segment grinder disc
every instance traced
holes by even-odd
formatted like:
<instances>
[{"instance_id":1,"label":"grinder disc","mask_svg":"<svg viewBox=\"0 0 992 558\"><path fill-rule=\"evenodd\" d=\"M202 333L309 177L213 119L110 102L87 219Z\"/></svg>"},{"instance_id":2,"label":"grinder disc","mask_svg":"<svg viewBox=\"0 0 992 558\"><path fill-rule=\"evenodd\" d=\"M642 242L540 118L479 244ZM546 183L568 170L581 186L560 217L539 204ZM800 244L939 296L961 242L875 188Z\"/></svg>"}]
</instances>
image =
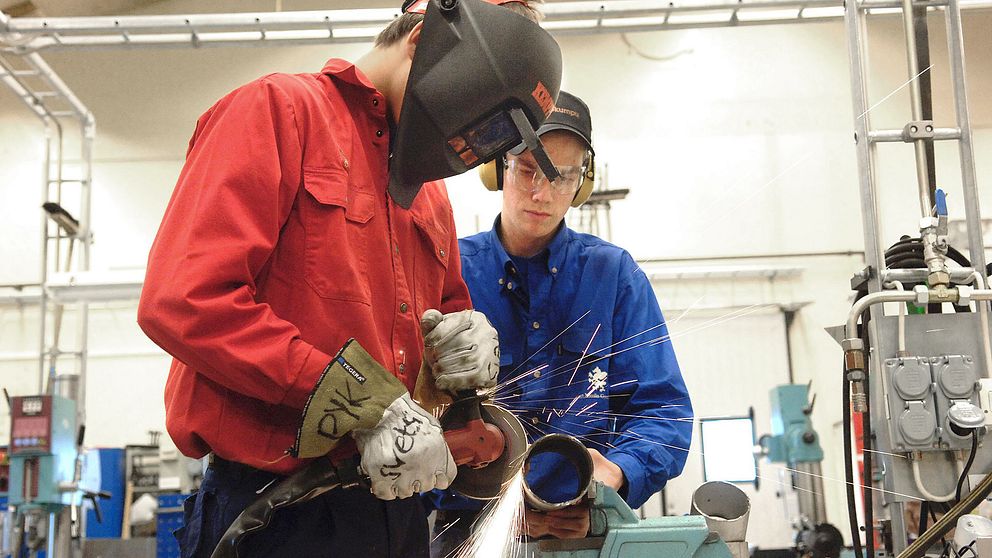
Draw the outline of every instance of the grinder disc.
<instances>
[{"instance_id":1,"label":"grinder disc","mask_svg":"<svg viewBox=\"0 0 992 558\"><path fill-rule=\"evenodd\" d=\"M523 457L528 446L526 433L519 419L506 409L489 403L483 403L480 407L480 413L484 422L495 425L502 433L505 440L501 456L482 468L474 468L464 465L458 467L457 476L450 486L452 490L470 498L484 500L494 499L500 495L504 486L519 472L523 464Z\"/></svg>"}]
</instances>

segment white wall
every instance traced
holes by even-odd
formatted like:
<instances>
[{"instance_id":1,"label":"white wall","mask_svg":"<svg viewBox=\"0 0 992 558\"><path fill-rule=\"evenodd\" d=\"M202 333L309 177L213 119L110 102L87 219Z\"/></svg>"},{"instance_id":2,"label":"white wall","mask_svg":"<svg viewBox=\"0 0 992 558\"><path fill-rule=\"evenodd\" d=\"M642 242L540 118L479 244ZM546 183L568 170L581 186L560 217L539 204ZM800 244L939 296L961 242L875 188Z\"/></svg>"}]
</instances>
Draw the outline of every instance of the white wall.
<instances>
[{"instance_id":1,"label":"white wall","mask_svg":"<svg viewBox=\"0 0 992 558\"><path fill-rule=\"evenodd\" d=\"M564 88L586 99L595 115L595 141L600 162L609 162L611 186L632 188L630 199L613 205L614 240L642 259L859 251L862 246L846 44L841 22L632 34L627 37L641 52L673 58L662 63L638 57L616 34L561 38L566 67ZM44 56L96 115L98 126L93 210L96 239L92 261L97 269L141 268L177 175L195 118L224 93L253 78L272 71L317 71L331 55L355 59L368 45L313 47L52 53ZM807 302L794 325L793 362L798 383L812 379L819 399L814 420L827 452L824 475L841 479L839 350L821 329L842 322L849 306L848 278L864 265L859 256L836 255L750 260L746 263L799 265L806 269L800 277L780 280L658 282L656 286L663 308L706 306ZM162 387L169 362L136 330L133 305L118 305L92 311L91 348L99 356L90 360L90 443L112 445L144 441L146 429L163 429ZM0 90L0 239L0 284L34 282L38 275L41 126L7 90ZM970 11L965 16L969 90L984 206L991 207L992 161L987 155L992 147L992 13ZM880 173L884 245L913 230L917 215L911 148L885 145ZM23 356L38 348L34 311L3 306L0 310L0 382L16 394L34 391L37 365ZM884 17L872 24L872 101L879 101L907 78L899 20ZM450 180L460 235L488 227L498 209L499 195L483 192L473 175ZM950 125L952 114L942 24L936 17L932 24L937 125ZM714 374L711 361L702 361L693 342L681 357L697 402L723 401L721 388L692 380ZM963 217L953 149L938 149L940 183L950 191L952 217ZM905 89L876 108L871 115L876 127L901 127L908 115ZM828 514L836 524L844 523L843 485L827 480ZM748 370L761 392L783 381L781 370ZM210 11L208 3L186 0L155 4L173 12ZM239 9L270 9L270 2L236 3ZM721 355L733 371L736 355ZM683 511L689 503L673 502L673 511ZM235 2L209 4L234 10Z\"/></svg>"}]
</instances>

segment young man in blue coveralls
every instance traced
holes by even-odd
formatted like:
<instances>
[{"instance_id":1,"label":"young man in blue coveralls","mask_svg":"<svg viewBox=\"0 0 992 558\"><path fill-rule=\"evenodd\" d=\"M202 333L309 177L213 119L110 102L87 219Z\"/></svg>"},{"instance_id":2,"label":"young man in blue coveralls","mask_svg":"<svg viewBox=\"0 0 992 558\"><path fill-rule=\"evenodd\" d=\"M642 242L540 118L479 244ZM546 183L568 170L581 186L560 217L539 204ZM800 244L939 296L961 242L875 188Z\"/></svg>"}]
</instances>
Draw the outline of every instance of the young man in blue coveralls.
<instances>
[{"instance_id":1,"label":"young man in blue coveralls","mask_svg":"<svg viewBox=\"0 0 992 558\"><path fill-rule=\"evenodd\" d=\"M554 111L537 133L563 178L550 184L529 152L510 153L504 161L497 162L498 188L503 191L502 211L491 230L459 240L463 272L475 308L487 315L499 333L501 351L498 399L524 421L532 441L543 434L562 433L578 437L586 446L594 463L594 477L615 489L635 509L682 471L690 442L693 416L690 401L660 309L648 278L626 251L594 236L578 233L565 226L564 213L588 199L594 178L590 112L583 101L562 91ZM445 492L433 492L431 499L438 510L431 556L443 557L468 537L482 504ZM588 506L581 504L551 512L526 511L526 533L531 537L580 538L586 536L590 521ZM529 471L528 484L541 484L545 494L553 494L563 477L552 472Z\"/></svg>"}]
</instances>

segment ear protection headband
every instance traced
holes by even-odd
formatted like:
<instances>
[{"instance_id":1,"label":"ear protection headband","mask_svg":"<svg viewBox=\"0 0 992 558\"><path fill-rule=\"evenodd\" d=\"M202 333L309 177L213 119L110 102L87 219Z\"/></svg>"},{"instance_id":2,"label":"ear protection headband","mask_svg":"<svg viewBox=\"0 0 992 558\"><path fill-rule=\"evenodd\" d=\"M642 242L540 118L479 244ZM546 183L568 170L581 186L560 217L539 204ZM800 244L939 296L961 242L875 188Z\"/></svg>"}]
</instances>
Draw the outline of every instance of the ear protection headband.
<instances>
[{"instance_id":1,"label":"ear protection headband","mask_svg":"<svg viewBox=\"0 0 992 558\"><path fill-rule=\"evenodd\" d=\"M480 179L488 191L499 191L503 189L504 174L506 169L506 162L505 157L501 156L480 166L479 171ZM590 152L589 165L583 175L582 180L571 203L571 207L577 208L587 201L595 185L595 154Z\"/></svg>"}]
</instances>

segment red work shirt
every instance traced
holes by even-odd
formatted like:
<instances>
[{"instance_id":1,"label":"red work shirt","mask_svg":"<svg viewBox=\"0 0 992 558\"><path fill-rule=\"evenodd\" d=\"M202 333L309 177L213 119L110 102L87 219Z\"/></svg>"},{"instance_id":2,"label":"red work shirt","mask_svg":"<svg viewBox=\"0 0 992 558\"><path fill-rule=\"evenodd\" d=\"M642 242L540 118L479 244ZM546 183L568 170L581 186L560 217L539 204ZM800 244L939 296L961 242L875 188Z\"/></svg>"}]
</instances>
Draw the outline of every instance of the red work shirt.
<instances>
[{"instance_id":1,"label":"red work shirt","mask_svg":"<svg viewBox=\"0 0 992 558\"><path fill-rule=\"evenodd\" d=\"M221 457L282 474L298 469L301 461L284 456L293 443L304 405L322 370L350 336L413 391L424 348L418 318L431 307L448 313L470 307L469 291L462 279L452 211L443 182L426 183L409 211L395 205L387 194L389 129L385 98L352 63L331 59L320 74L272 74L243 86L220 100L198 120L182 171L151 250L138 315L139 324L151 339L175 357L165 388L167 429L181 451L196 458L213 451Z\"/></svg>"}]
</instances>

